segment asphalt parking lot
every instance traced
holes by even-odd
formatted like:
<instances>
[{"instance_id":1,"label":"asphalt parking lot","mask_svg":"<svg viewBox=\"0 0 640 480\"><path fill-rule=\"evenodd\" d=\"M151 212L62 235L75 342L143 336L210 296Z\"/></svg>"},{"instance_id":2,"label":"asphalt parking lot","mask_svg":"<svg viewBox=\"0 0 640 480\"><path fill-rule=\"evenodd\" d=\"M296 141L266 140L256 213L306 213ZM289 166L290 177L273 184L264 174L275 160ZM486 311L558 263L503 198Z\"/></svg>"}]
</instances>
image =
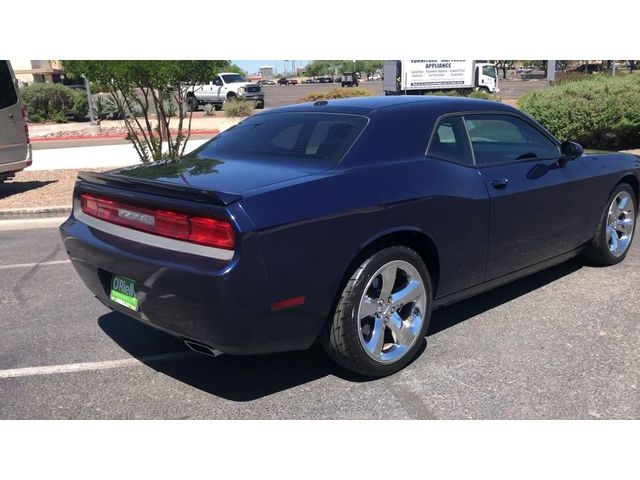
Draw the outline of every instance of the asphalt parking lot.
<instances>
[{"instance_id":1,"label":"asphalt parking lot","mask_svg":"<svg viewBox=\"0 0 640 480\"><path fill-rule=\"evenodd\" d=\"M640 304L640 252L637 242L624 263L611 268L592 268L575 260L434 313L425 349L417 360L399 374L380 380L363 380L334 367L319 350L257 357L204 357L187 350L181 342L104 307L84 288L67 259L56 228L0 231L3 247L0 251L0 418L5 419L378 419L414 418L419 419L640 419Z\"/></svg>"},{"instance_id":2,"label":"asphalt parking lot","mask_svg":"<svg viewBox=\"0 0 640 480\"><path fill-rule=\"evenodd\" d=\"M334 84L302 84L286 86L264 86L263 88L265 95L265 108L272 108L297 103L299 99L303 98L313 92L320 92L327 91L336 87L340 87L340 84L332 83ZM505 100L514 100L531 91L543 89L548 87L548 82L544 80L505 80L499 79L499 85L500 91L497 95ZM359 87L367 90L374 96L379 96L384 94L382 81L364 81L359 83Z\"/></svg>"}]
</instances>

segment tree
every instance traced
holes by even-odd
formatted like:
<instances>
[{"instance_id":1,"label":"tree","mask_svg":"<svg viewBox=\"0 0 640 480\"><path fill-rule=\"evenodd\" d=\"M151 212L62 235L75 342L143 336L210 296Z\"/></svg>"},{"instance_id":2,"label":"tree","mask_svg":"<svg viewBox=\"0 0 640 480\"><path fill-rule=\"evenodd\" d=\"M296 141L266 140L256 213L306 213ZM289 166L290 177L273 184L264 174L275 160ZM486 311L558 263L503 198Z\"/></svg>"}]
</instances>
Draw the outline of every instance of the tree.
<instances>
[{"instance_id":1,"label":"tree","mask_svg":"<svg viewBox=\"0 0 640 480\"><path fill-rule=\"evenodd\" d=\"M354 65L354 60L313 60L306 68L306 74L312 77L328 75L333 75L337 73L344 73L351 72L355 69L356 72L363 72L370 76L377 70L382 69L383 65L383 60L356 60Z\"/></svg>"},{"instance_id":2,"label":"tree","mask_svg":"<svg viewBox=\"0 0 640 480\"><path fill-rule=\"evenodd\" d=\"M630 71L632 72L636 70L640 67L640 61L636 60L627 60L627 64Z\"/></svg>"},{"instance_id":3,"label":"tree","mask_svg":"<svg viewBox=\"0 0 640 480\"><path fill-rule=\"evenodd\" d=\"M495 63L497 69L503 70L502 71L503 75L503 79L507 79L507 72L508 70L513 68L514 64L514 60L495 60L491 63Z\"/></svg>"},{"instance_id":4,"label":"tree","mask_svg":"<svg viewBox=\"0 0 640 480\"><path fill-rule=\"evenodd\" d=\"M111 95L119 108L127 113L125 120L127 138L133 145L144 164L154 160L179 158L183 155L191 130L192 112L186 112L186 95L188 88L209 81L220 71L229 68L230 62L221 60L213 61L191 61L137 60L98 61L71 60L63 62L65 74L72 78L84 76L94 82L99 82ZM173 133L170 129L171 117L178 117L177 129ZM188 113L188 121L186 127L183 122Z\"/></svg>"},{"instance_id":5,"label":"tree","mask_svg":"<svg viewBox=\"0 0 640 480\"><path fill-rule=\"evenodd\" d=\"M243 76L247 76L248 72L244 70L235 64L234 63L230 63L229 65L225 67L225 71L228 72L237 73Z\"/></svg>"}]
</instances>

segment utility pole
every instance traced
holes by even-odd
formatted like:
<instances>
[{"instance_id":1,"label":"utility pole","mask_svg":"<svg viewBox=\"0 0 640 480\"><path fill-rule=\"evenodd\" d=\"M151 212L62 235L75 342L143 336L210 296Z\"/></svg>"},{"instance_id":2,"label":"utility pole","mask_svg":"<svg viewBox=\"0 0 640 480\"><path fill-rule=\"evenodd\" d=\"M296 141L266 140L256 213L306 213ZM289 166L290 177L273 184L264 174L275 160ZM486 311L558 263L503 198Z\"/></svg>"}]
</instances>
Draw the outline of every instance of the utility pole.
<instances>
[{"instance_id":1,"label":"utility pole","mask_svg":"<svg viewBox=\"0 0 640 480\"><path fill-rule=\"evenodd\" d=\"M616 70L616 61L614 60L612 60L612 76L615 76Z\"/></svg>"},{"instance_id":2,"label":"utility pole","mask_svg":"<svg viewBox=\"0 0 640 480\"><path fill-rule=\"evenodd\" d=\"M89 80L88 79L85 75L83 75L87 97L88 105L88 111L90 118L90 125L93 126L97 126L94 113L92 101L92 97Z\"/></svg>"},{"instance_id":3,"label":"utility pole","mask_svg":"<svg viewBox=\"0 0 640 480\"><path fill-rule=\"evenodd\" d=\"M548 60L547 63L547 80L551 83L555 82L556 66L556 60Z\"/></svg>"}]
</instances>

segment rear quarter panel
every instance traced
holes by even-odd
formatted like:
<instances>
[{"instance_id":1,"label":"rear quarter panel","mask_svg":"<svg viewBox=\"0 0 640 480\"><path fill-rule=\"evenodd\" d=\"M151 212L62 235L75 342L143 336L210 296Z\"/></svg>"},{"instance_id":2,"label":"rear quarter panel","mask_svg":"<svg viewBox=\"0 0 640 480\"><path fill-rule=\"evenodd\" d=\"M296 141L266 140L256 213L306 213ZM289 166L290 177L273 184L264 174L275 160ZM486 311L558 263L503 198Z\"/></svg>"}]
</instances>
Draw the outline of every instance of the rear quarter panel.
<instances>
[{"instance_id":1,"label":"rear quarter panel","mask_svg":"<svg viewBox=\"0 0 640 480\"><path fill-rule=\"evenodd\" d=\"M439 248L440 277L437 295L443 295L481 282L484 274L488 235L488 203L486 190L475 170L421 156L416 159L325 175L312 181L291 186L242 200L243 208L255 224L269 285L275 290L284 291L304 286L323 285L324 299L330 306L348 266L367 245L387 234L400 231L418 231L428 236Z\"/></svg>"}]
</instances>

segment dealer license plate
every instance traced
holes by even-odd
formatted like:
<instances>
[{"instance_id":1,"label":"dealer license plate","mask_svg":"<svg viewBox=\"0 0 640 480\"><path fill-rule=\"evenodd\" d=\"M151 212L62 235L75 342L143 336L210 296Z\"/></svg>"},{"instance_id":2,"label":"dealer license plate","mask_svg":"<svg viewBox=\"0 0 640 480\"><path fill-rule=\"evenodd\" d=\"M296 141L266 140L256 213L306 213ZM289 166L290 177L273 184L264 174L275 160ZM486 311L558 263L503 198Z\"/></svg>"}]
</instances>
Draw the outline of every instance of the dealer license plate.
<instances>
[{"instance_id":1,"label":"dealer license plate","mask_svg":"<svg viewBox=\"0 0 640 480\"><path fill-rule=\"evenodd\" d=\"M110 298L111 300L132 310L137 311L138 309L138 301L135 294L135 283L133 280L123 277L113 275L111 283Z\"/></svg>"}]
</instances>

